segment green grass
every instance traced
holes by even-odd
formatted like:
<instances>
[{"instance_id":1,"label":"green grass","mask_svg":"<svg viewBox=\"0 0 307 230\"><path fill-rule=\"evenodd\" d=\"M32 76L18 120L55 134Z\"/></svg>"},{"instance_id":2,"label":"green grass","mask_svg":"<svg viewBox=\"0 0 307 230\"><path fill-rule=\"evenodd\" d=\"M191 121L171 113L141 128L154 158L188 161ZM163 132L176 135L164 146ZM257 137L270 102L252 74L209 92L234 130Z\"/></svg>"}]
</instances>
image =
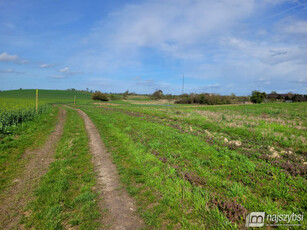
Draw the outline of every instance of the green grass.
<instances>
[{"instance_id":1,"label":"green grass","mask_svg":"<svg viewBox=\"0 0 307 230\"><path fill-rule=\"evenodd\" d=\"M28 210L31 213L29 217L25 217L23 221L27 228L44 229L64 229L70 227L75 227L81 229L97 229L99 225L98 219L100 215L98 208L98 194L92 189L96 184L95 176L88 145L88 140L83 121L79 115L71 109L66 109L68 110L66 123L64 127L64 132L62 138L58 144L55 156L55 161L50 165L49 170L43 177L38 188L35 193L35 200L28 205Z\"/></svg>"},{"instance_id":2,"label":"green grass","mask_svg":"<svg viewBox=\"0 0 307 230\"><path fill-rule=\"evenodd\" d=\"M23 220L28 228L43 229L63 229L69 227L76 227L80 229L97 229L99 225L98 219L100 215L98 207L98 194L92 189L96 184L95 176L88 145L88 139L82 118L74 110L68 109L67 120L64 129L63 136L58 144L55 156L55 161L50 165L49 170L43 177L38 188L35 193L35 200L28 205L31 215Z\"/></svg>"},{"instance_id":3,"label":"green grass","mask_svg":"<svg viewBox=\"0 0 307 230\"><path fill-rule=\"evenodd\" d=\"M115 106L117 107L96 108L85 106L81 107L91 118L98 128L107 146L112 153L122 179L130 194L137 200L140 212L148 225L155 227L207 229L211 228L224 229L240 228L244 226L244 217L248 212L263 211L267 213L290 213L303 214L306 210L307 200L305 195L306 181L306 172L302 164L306 160L304 139L298 139L306 137L306 103L294 104L259 105L235 106L211 106L190 108L178 107L167 108L163 107ZM267 146L275 146L282 158L276 159L270 158L270 152ZM225 137L231 140L242 141L240 146L223 142ZM282 153L283 149L287 152L291 148L292 154ZM302 129L293 128L299 124ZM280 136L270 135L278 132ZM199 113L207 110L205 114Z\"/></svg>"},{"instance_id":4,"label":"green grass","mask_svg":"<svg viewBox=\"0 0 307 230\"><path fill-rule=\"evenodd\" d=\"M54 107L50 107L46 113L36 117L32 121L28 121L16 126L10 127L6 129L6 133L0 133L0 194L10 185L13 179L21 173L28 160L22 157L26 149L33 149L43 144L53 129L57 120L58 109Z\"/></svg>"},{"instance_id":5,"label":"green grass","mask_svg":"<svg viewBox=\"0 0 307 230\"><path fill-rule=\"evenodd\" d=\"M150 100L149 96L143 95L128 95L127 98L127 100L131 100L142 101L146 101Z\"/></svg>"}]
</instances>

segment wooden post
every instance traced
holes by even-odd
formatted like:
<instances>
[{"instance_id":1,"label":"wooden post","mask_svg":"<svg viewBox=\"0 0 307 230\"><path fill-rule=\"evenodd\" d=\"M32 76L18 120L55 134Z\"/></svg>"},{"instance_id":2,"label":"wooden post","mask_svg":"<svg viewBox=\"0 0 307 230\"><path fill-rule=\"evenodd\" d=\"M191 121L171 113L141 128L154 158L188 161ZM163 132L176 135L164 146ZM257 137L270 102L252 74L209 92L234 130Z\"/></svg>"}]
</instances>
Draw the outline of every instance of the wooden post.
<instances>
[{"instance_id":1,"label":"wooden post","mask_svg":"<svg viewBox=\"0 0 307 230\"><path fill-rule=\"evenodd\" d=\"M38 89L36 89L36 112L38 112Z\"/></svg>"},{"instance_id":2,"label":"wooden post","mask_svg":"<svg viewBox=\"0 0 307 230\"><path fill-rule=\"evenodd\" d=\"M74 106L75 104L76 96L74 96Z\"/></svg>"}]
</instances>

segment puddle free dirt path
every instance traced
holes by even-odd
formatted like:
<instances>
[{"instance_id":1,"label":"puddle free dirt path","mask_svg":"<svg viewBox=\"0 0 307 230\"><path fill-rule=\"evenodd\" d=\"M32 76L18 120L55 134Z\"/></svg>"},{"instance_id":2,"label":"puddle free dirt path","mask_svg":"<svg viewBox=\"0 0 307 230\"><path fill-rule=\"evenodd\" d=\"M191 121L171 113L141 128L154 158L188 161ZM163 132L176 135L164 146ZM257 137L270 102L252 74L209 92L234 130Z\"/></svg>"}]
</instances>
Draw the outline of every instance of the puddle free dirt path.
<instances>
[{"instance_id":1,"label":"puddle free dirt path","mask_svg":"<svg viewBox=\"0 0 307 230\"><path fill-rule=\"evenodd\" d=\"M58 116L58 121L53 132L52 132L43 146L38 148L34 150L28 150L21 156L24 158L29 160L25 167L24 171L20 177L14 180L14 184L4 192L3 196L1 196L0 207L0 229L22 229L24 226L19 226L19 222L24 210L26 204L31 200L34 189L37 185L41 176L45 174L47 170L49 165L53 160L56 145L62 134L66 116L66 110L60 108Z\"/></svg>"},{"instance_id":2,"label":"puddle free dirt path","mask_svg":"<svg viewBox=\"0 0 307 230\"><path fill-rule=\"evenodd\" d=\"M101 214L104 215L102 223L106 226L110 225L110 229L114 229L118 230L123 229L141 229L144 225L142 219L137 215L136 210L136 206L134 200L130 197L125 189L121 185L116 167L113 163L111 156L107 151L102 141L99 133L97 129L86 113L78 109L75 109L81 116L84 120L90 143L90 149L93 155L93 161L96 173L98 177L98 184L100 185L102 192L102 199L101 210L107 208L109 212Z\"/></svg>"}]
</instances>

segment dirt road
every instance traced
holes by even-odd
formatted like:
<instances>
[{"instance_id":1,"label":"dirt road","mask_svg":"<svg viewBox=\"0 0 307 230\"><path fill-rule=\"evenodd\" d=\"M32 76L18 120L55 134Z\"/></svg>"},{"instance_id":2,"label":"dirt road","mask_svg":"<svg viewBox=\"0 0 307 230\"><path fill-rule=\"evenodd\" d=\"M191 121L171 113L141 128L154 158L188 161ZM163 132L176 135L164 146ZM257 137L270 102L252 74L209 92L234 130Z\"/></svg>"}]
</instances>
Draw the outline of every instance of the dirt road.
<instances>
[{"instance_id":1,"label":"dirt road","mask_svg":"<svg viewBox=\"0 0 307 230\"><path fill-rule=\"evenodd\" d=\"M110 225L110 229L138 229L144 226L142 219L138 216L136 212L136 208L134 200L130 197L125 189L121 185L116 167L113 163L111 156L107 151L102 141L99 133L97 129L93 123L87 115L83 111L76 109L81 116L84 120L86 128L90 142L90 149L93 155L93 161L96 173L98 177L98 181L97 181L101 188L102 192L101 196L102 196L101 210L107 208L108 212L103 214L103 224L106 226Z\"/></svg>"}]
</instances>

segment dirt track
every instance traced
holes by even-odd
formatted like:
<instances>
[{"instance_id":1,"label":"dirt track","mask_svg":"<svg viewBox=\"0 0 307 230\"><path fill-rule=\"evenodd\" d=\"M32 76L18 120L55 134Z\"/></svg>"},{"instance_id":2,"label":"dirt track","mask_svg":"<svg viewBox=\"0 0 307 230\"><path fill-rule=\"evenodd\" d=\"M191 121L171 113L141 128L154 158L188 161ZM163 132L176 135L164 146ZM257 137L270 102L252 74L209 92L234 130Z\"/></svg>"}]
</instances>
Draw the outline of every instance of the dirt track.
<instances>
[{"instance_id":1,"label":"dirt track","mask_svg":"<svg viewBox=\"0 0 307 230\"><path fill-rule=\"evenodd\" d=\"M14 228L22 229L22 226L19 226L19 221L22 216L25 205L31 200L34 189L37 185L41 176L45 174L47 170L49 165L53 160L53 156L55 151L56 145L62 134L65 121L66 117L66 111L60 107L58 118L58 122L56 125L54 132L52 132L43 146L37 149L25 152L22 157L28 159L29 159L24 171L20 177L14 180L14 184L6 191L4 192L4 196L1 197L0 206L0 229L9 229Z\"/></svg>"},{"instance_id":2,"label":"dirt track","mask_svg":"<svg viewBox=\"0 0 307 230\"><path fill-rule=\"evenodd\" d=\"M102 141L99 133L95 126L88 116L82 111L77 109L76 109L81 116L83 118L90 142L90 148L93 155L93 161L95 168L96 174L98 177L98 183L101 188L102 192L102 201L100 205L101 210L107 208L108 212L103 214L103 219L102 221L104 226L110 226L111 229L138 229L143 227L143 223L142 219L138 216L136 212L136 208L134 200L130 197L125 189L123 189L120 183L118 173L116 167L113 163L110 155L107 151Z\"/></svg>"}]
</instances>

